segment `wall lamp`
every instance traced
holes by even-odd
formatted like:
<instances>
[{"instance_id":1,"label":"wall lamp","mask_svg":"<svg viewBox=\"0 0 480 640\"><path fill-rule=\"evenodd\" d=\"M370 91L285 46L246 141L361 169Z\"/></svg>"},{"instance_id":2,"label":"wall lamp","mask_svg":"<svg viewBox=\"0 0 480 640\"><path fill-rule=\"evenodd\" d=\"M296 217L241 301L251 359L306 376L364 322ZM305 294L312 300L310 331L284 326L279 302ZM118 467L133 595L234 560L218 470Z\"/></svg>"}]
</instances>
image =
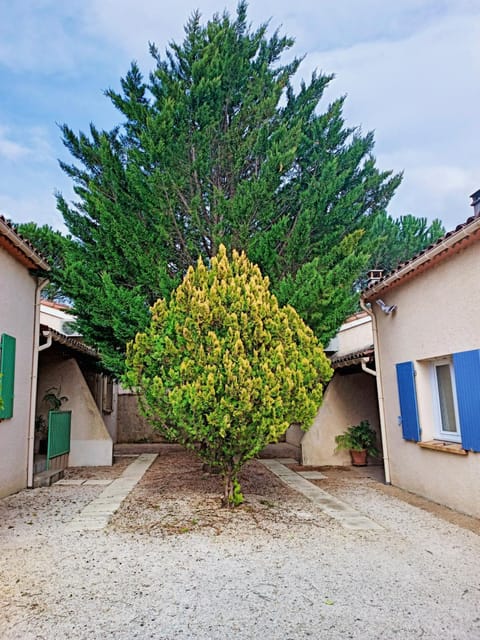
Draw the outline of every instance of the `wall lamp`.
<instances>
[{"instance_id":1,"label":"wall lamp","mask_svg":"<svg viewBox=\"0 0 480 640\"><path fill-rule=\"evenodd\" d=\"M388 305L382 300L377 298L376 303L382 310L386 315L388 315L395 311L397 309L397 305Z\"/></svg>"}]
</instances>

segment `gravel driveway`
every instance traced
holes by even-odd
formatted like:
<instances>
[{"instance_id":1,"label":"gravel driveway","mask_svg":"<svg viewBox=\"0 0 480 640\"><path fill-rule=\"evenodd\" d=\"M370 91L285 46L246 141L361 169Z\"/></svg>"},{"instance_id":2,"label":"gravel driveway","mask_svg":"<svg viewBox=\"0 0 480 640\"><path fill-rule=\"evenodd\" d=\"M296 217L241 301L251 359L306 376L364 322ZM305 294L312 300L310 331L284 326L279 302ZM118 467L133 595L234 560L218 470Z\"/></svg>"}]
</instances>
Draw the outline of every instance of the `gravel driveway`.
<instances>
[{"instance_id":1,"label":"gravel driveway","mask_svg":"<svg viewBox=\"0 0 480 640\"><path fill-rule=\"evenodd\" d=\"M480 536L379 490L372 480L344 483L337 489L339 497L380 524L384 530L351 532L319 511L309 501L282 486L277 479L255 462L247 468L247 505L234 514L218 509L215 482L207 477L202 494L189 483L195 476L202 485L201 471L194 465L187 475L188 460L177 451L166 465L166 457L159 457L104 531L73 532L65 527L83 507L100 494L104 486L59 486L22 492L0 501L0 633L2 640L114 638L118 640L137 638L218 640L235 639L350 639L480 639ZM173 492L164 469L178 469ZM102 478L119 473L115 467L109 472L102 471Z\"/></svg>"}]
</instances>

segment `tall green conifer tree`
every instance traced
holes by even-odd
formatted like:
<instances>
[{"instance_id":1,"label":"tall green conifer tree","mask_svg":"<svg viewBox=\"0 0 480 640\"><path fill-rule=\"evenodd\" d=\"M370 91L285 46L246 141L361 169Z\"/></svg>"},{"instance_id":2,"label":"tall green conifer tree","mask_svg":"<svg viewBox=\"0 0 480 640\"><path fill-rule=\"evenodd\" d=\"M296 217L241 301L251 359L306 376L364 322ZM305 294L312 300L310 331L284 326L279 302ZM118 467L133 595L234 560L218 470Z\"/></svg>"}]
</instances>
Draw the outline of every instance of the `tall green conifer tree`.
<instances>
[{"instance_id":1,"label":"tall green conifer tree","mask_svg":"<svg viewBox=\"0 0 480 640\"><path fill-rule=\"evenodd\" d=\"M439 219L434 219L430 225L425 217L418 217L408 214L395 219L381 211L373 220L366 239L370 246L369 250L371 254L369 261L369 267L373 269L381 269L386 272L393 270L401 263L411 258L445 234L445 229Z\"/></svg>"},{"instance_id":2,"label":"tall green conifer tree","mask_svg":"<svg viewBox=\"0 0 480 640\"><path fill-rule=\"evenodd\" d=\"M377 170L372 154L373 136L345 126L342 113L343 98L319 110L319 104L332 75L315 74L295 92L291 85L301 61L281 62L294 41L275 32L269 37L267 24L253 30L248 24L246 2L240 1L235 18L224 12L203 25L197 12L187 23L182 44L171 44L164 57L151 45L155 66L147 82L134 62L121 84L122 92L106 91L122 119L112 131L100 131L92 124L88 135L63 126L64 143L75 161L61 166L74 182L77 201L71 205L59 194L58 206L75 241L67 251L63 290L74 301L79 327L87 341L100 349L106 366L119 373L123 368L125 343L149 323L149 307L160 297L167 298L199 256L209 262L222 242L229 249L244 250L269 278L281 304L292 303L324 342L328 340L355 303L351 285L365 266L368 256L361 243L365 220L386 207L401 177Z\"/></svg>"}]
</instances>

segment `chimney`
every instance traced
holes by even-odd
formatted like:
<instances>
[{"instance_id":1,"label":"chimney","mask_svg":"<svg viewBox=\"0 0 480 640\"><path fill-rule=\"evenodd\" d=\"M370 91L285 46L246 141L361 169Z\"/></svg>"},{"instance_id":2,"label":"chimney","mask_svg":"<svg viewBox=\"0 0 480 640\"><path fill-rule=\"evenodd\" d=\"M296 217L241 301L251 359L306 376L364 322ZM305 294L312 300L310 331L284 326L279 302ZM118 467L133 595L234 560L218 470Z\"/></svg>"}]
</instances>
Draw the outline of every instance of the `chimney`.
<instances>
[{"instance_id":1,"label":"chimney","mask_svg":"<svg viewBox=\"0 0 480 640\"><path fill-rule=\"evenodd\" d=\"M480 216L480 189L479 189L470 196L472 200L471 205L473 207L474 213L473 215L476 217Z\"/></svg>"},{"instance_id":2,"label":"chimney","mask_svg":"<svg viewBox=\"0 0 480 640\"><path fill-rule=\"evenodd\" d=\"M370 270L367 275L367 287L373 286L375 284L381 280L383 275L383 270L379 269L374 269L376 270ZM479 202L480 200L480 190L479 193Z\"/></svg>"}]
</instances>

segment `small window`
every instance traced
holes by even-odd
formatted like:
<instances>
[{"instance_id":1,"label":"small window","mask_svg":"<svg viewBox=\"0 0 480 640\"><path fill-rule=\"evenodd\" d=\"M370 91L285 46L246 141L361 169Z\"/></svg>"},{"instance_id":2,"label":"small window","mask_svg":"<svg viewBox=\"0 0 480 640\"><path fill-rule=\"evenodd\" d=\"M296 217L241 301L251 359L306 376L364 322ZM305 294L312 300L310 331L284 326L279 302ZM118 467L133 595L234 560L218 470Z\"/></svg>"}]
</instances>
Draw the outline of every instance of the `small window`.
<instances>
[{"instance_id":1,"label":"small window","mask_svg":"<svg viewBox=\"0 0 480 640\"><path fill-rule=\"evenodd\" d=\"M435 414L435 436L437 439L455 442L461 442L460 424L458 417L457 399L456 396L454 370L451 361L447 359L435 361L432 365L433 373L433 390Z\"/></svg>"},{"instance_id":2,"label":"small window","mask_svg":"<svg viewBox=\"0 0 480 640\"><path fill-rule=\"evenodd\" d=\"M104 375L103 380L103 401L102 405L103 413L111 413L113 410L113 379L109 376Z\"/></svg>"}]
</instances>

